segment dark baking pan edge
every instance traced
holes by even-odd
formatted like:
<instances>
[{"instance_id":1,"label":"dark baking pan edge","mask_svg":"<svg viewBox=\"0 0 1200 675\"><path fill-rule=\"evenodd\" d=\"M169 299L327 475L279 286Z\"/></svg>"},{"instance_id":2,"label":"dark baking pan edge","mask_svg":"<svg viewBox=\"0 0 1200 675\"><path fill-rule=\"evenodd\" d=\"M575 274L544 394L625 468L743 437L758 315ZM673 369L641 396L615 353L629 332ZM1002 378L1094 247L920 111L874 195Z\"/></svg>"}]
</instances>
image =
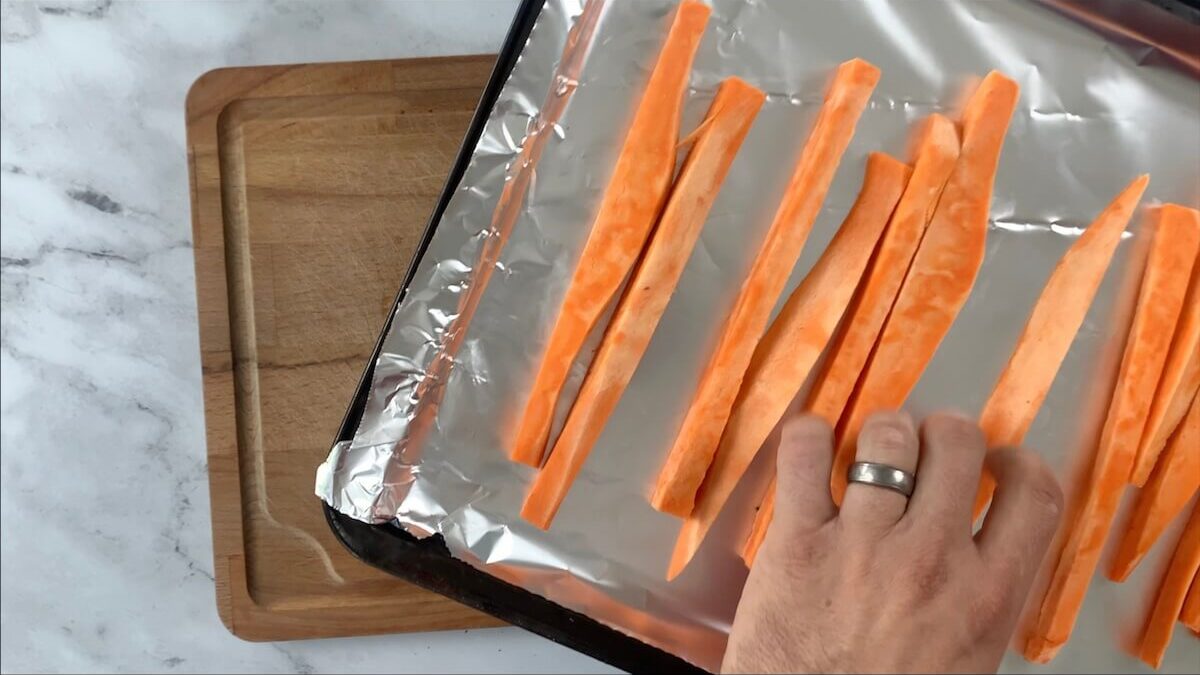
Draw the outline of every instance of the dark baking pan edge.
<instances>
[{"instance_id":1,"label":"dark baking pan edge","mask_svg":"<svg viewBox=\"0 0 1200 675\"><path fill-rule=\"evenodd\" d=\"M441 594L613 666L632 673L701 673L706 672L681 659L519 587L482 572L468 564L452 557L440 535L419 540L396 527L362 523L325 506L326 517L334 533L353 555L363 561L423 588Z\"/></svg>"}]
</instances>

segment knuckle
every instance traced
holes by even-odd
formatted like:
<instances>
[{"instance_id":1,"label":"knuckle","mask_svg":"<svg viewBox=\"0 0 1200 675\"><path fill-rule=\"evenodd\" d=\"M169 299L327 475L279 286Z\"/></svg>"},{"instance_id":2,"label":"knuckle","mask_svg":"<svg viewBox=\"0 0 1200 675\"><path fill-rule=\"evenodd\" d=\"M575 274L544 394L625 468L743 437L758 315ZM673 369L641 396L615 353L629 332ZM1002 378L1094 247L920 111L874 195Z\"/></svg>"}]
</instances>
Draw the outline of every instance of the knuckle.
<instances>
[{"instance_id":1,"label":"knuckle","mask_svg":"<svg viewBox=\"0 0 1200 675\"><path fill-rule=\"evenodd\" d=\"M839 556L840 564L843 570L843 577L847 579L862 582L872 577L876 570L876 566L879 559L876 550L869 546L856 546L844 551L843 555Z\"/></svg>"},{"instance_id":2,"label":"knuckle","mask_svg":"<svg viewBox=\"0 0 1200 675\"><path fill-rule=\"evenodd\" d=\"M903 452L915 447L915 439L911 425L905 418L895 414L877 415L867 422L860 434L860 444L873 450L890 453Z\"/></svg>"},{"instance_id":3,"label":"knuckle","mask_svg":"<svg viewBox=\"0 0 1200 675\"><path fill-rule=\"evenodd\" d=\"M997 556L997 559L990 561L990 571L992 578L1003 582L1002 588L1010 588L1020 580L1024 573L1025 562L1020 556L1012 555Z\"/></svg>"},{"instance_id":4,"label":"knuckle","mask_svg":"<svg viewBox=\"0 0 1200 675\"><path fill-rule=\"evenodd\" d=\"M828 425L818 418L807 416L800 416L787 420L784 424L781 431L781 438L782 442L793 445L797 444L828 443L831 436L831 432Z\"/></svg>"},{"instance_id":5,"label":"knuckle","mask_svg":"<svg viewBox=\"0 0 1200 675\"><path fill-rule=\"evenodd\" d=\"M993 619L999 616L1007 603L1007 592L1002 592L997 588L989 586L978 590L974 595L974 614L977 616L986 617L989 619ZM985 622L990 625L991 621Z\"/></svg>"},{"instance_id":6,"label":"knuckle","mask_svg":"<svg viewBox=\"0 0 1200 675\"><path fill-rule=\"evenodd\" d=\"M805 536L783 539L768 540L768 544L779 546L771 554L780 556L777 559L786 563L772 567L780 571L786 583L805 583L811 576L814 570L819 569L835 556L834 546L829 538L818 532Z\"/></svg>"},{"instance_id":7,"label":"knuckle","mask_svg":"<svg viewBox=\"0 0 1200 675\"><path fill-rule=\"evenodd\" d=\"M932 561L940 562L949 556L949 552L953 546L953 542L958 532L947 527L931 527L923 536L927 542L928 546L935 551L938 557L935 558L933 553L928 554Z\"/></svg>"},{"instance_id":8,"label":"knuckle","mask_svg":"<svg viewBox=\"0 0 1200 675\"><path fill-rule=\"evenodd\" d=\"M1064 498L1062 488L1049 466L1039 457L1034 453L1026 450L1022 450L1017 453L1020 466L1020 475L1025 483L1028 501L1034 509L1045 517L1056 519L1062 513Z\"/></svg>"},{"instance_id":9,"label":"knuckle","mask_svg":"<svg viewBox=\"0 0 1200 675\"><path fill-rule=\"evenodd\" d=\"M812 538L806 537L789 541L784 544L784 554L789 562L789 568L796 569L817 567L828 557L827 548Z\"/></svg>"},{"instance_id":10,"label":"knuckle","mask_svg":"<svg viewBox=\"0 0 1200 675\"><path fill-rule=\"evenodd\" d=\"M973 422L963 417L954 414L940 413L932 416L926 422L926 432L935 435L944 443L953 447L973 446L977 445L982 447L984 443L983 435L979 427Z\"/></svg>"},{"instance_id":11,"label":"knuckle","mask_svg":"<svg viewBox=\"0 0 1200 675\"><path fill-rule=\"evenodd\" d=\"M1046 518L1057 522L1063 508L1063 497L1061 489L1056 481L1049 480L1031 489L1030 499Z\"/></svg>"},{"instance_id":12,"label":"knuckle","mask_svg":"<svg viewBox=\"0 0 1200 675\"><path fill-rule=\"evenodd\" d=\"M934 561L936 556L948 556L954 545L954 539L957 532L946 527L932 525L917 519L904 519L889 533L889 538L901 542L916 542L912 549L915 553L914 558L917 564Z\"/></svg>"},{"instance_id":13,"label":"knuckle","mask_svg":"<svg viewBox=\"0 0 1200 675\"><path fill-rule=\"evenodd\" d=\"M1014 599L1021 596L1012 594L1012 585L1006 580L1000 583L993 581L973 585L974 591L972 596L973 608L979 617L985 618L989 629L994 628L992 621L1011 611ZM981 569L978 575L974 575L976 582L979 577L985 577L985 572Z\"/></svg>"},{"instance_id":14,"label":"knuckle","mask_svg":"<svg viewBox=\"0 0 1200 675\"><path fill-rule=\"evenodd\" d=\"M947 549L938 542L927 542L917 550L907 570L907 580L911 593L919 600L926 601L940 594L950 582L952 564Z\"/></svg>"},{"instance_id":15,"label":"knuckle","mask_svg":"<svg viewBox=\"0 0 1200 675\"><path fill-rule=\"evenodd\" d=\"M944 537L929 537L925 542L917 551L916 562L916 567L921 568L941 568L949 566L949 552L948 548L945 544Z\"/></svg>"},{"instance_id":16,"label":"knuckle","mask_svg":"<svg viewBox=\"0 0 1200 675\"><path fill-rule=\"evenodd\" d=\"M983 584L981 588L976 588L969 599L971 611L967 614L973 636L978 639L990 634L995 631L997 620L1002 618L1008 611L1011 594L1007 588L993 584Z\"/></svg>"}]
</instances>

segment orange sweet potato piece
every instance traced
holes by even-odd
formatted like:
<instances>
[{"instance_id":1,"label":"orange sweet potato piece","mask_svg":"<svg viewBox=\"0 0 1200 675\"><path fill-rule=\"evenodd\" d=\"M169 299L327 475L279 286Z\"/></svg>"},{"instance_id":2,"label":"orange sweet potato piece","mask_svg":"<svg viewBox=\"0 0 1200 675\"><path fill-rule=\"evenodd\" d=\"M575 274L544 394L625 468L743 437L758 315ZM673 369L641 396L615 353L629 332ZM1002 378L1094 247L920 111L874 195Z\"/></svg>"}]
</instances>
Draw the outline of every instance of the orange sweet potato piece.
<instances>
[{"instance_id":1,"label":"orange sweet potato piece","mask_svg":"<svg viewBox=\"0 0 1200 675\"><path fill-rule=\"evenodd\" d=\"M1139 494L1126 530L1111 561L1108 576L1113 581L1124 581L1161 535L1173 518L1184 509L1187 503L1200 488L1200 398L1195 398L1186 416L1162 453L1148 481Z\"/></svg>"},{"instance_id":2,"label":"orange sweet potato piece","mask_svg":"<svg viewBox=\"0 0 1200 675\"><path fill-rule=\"evenodd\" d=\"M1181 622L1200 637L1200 571L1193 578L1183 606L1180 612L1180 622Z\"/></svg>"},{"instance_id":3,"label":"orange sweet potato piece","mask_svg":"<svg viewBox=\"0 0 1200 675\"><path fill-rule=\"evenodd\" d=\"M789 299L757 347L712 464L700 488L693 513L685 520L671 562L668 578L676 576L690 560L749 465L806 380L836 328L909 177L907 165L882 153L872 153L867 160L866 173L858 198L825 252Z\"/></svg>"},{"instance_id":4,"label":"orange sweet potato piece","mask_svg":"<svg viewBox=\"0 0 1200 675\"><path fill-rule=\"evenodd\" d=\"M1011 357L1001 374L980 416L980 425L990 448L1019 446L1034 420L1102 281L1127 225L1148 183L1148 176L1143 175L1132 182L1108 205L1064 255L1051 275L1024 328ZM977 518L990 500L995 486L993 478L984 470L973 516Z\"/></svg>"},{"instance_id":5,"label":"orange sweet potato piece","mask_svg":"<svg viewBox=\"0 0 1200 675\"><path fill-rule=\"evenodd\" d=\"M1170 346L1200 242L1200 232L1192 221L1173 217L1172 210L1162 206L1152 212L1153 239L1138 295L1138 300L1082 506L1069 524L1068 535L1055 566L1053 576L1039 607L1024 650L1027 659L1037 662L1049 662L1070 636L1131 473L1149 407Z\"/></svg>"},{"instance_id":6,"label":"orange sweet potato piece","mask_svg":"<svg viewBox=\"0 0 1200 675\"><path fill-rule=\"evenodd\" d=\"M1138 648L1138 655L1141 660L1155 668L1159 667L1171 639L1176 621L1181 615L1189 589L1200 568L1200 504L1196 505L1190 517L1159 587L1155 602L1146 622Z\"/></svg>"},{"instance_id":7,"label":"orange sweet potato piece","mask_svg":"<svg viewBox=\"0 0 1200 675\"><path fill-rule=\"evenodd\" d=\"M1163 447L1188 409L1188 403L1200 389L1200 262L1193 266L1191 282L1149 414L1132 475L1132 482L1139 486L1144 485ZM1200 231L1200 211L1169 205L1163 209L1170 209L1177 217L1191 220L1193 229Z\"/></svg>"},{"instance_id":8,"label":"orange sweet potato piece","mask_svg":"<svg viewBox=\"0 0 1200 675\"><path fill-rule=\"evenodd\" d=\"M632 378L677 285L706 218L739 149L765 99L765 93L736 78L729 78L720 86L706 118L697 133L655 233L620 302L549 459L536 477L522 509L523 518L544 529L548 527L571 485Z\"/></svg>"},{"instance_id":9,"label":"orange sweet potato piece","mask_svg":"<svg viewBox=\"0 0 1200 675\"><path fill-rule=\"evenodd\" d=\"M1014 81L995 71L986 76L964 110L961 152L893 306L841 424L839 445L831 477L831 487L835 501L840 504L846 482L846 472L853 461L859 428L872 412L899 408L920 377L969 296L983 259L993 186L1001 150L1020 90Z\"/></svg>"},{"instance_id":10,"label":"orange sweet potato piece","mask_svg":"<svg viewBox=\"0 0 1200 675\"><path fill-rule=\"evenodd\" d=\"M695 497L715 453L746 370L777 301L800 254L859 119L880 76L879 68L856 58L839 65L820 112L765 239L723 327L715 349L705 369L676 438L658 478L650 500L655 509L683 517L692 513Z\"/></svg>"},{"instance_id":11,"label":"orange sweet potato piece","mask_svg":"<svg viewBox=\"0 0 1200 675\"><path fill-rule=\"evenodd\" d=\"M824 418L832 427L836 426L873 347L927 226L930 214L958 158L960 147L957 130L952 120L935 113L928 118L915 146L913 172L879 244L878 249L833 341L804 407L806 411ZM774 511L775 483L773 477L755 517L751 532L742 553L743 560L750 566L764 538Z\"/></svg>"},{"instance_id":12,"label":"orange sweet potato piece","mask_svg":"<svg viewBox=\"0 0 1200 675\"><path fill-rule=\"evenodd\" d=\"M532 387L509 454L513 461L539 467L548 438L558 398L571 366L595 324L599 320L637 260L665 202L674 172L683 101L694 58L711 12L710 6L696 0L684 0L679 7L622 147L590 233L566 293Z\"/></svg>"}]
</instances>

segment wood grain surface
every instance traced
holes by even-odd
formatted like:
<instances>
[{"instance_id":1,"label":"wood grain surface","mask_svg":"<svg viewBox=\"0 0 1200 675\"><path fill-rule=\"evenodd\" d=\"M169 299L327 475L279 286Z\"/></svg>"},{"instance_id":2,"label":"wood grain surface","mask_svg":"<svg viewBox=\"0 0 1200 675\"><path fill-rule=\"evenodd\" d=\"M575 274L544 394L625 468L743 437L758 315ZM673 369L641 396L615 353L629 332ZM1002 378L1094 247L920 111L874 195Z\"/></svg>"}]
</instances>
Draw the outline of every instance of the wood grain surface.
<instances>
[{"instance_id":1,"label":"wood grain surface","mask_svg":"<svg viewBox=\"0 0 1200 675\"><path fill-rule=\"evenodd\" d=\"M223 622L235 635L252 640L278 640L499 625L497 620L406 583L353 559L331 535L313 491L315 467L325 456L461 142L495 57L469 57L223 69L202 75L188 95L186 111L218 609Z\"/></svg>"}]
</instances>

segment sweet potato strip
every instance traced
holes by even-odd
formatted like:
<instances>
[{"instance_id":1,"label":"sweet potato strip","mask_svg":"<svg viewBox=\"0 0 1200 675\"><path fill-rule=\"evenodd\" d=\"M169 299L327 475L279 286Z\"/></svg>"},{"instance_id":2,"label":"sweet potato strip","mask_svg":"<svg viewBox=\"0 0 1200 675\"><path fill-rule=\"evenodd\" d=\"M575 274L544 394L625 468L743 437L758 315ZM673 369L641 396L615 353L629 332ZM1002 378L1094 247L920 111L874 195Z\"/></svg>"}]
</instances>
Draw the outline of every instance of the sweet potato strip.
<instances>
[{"instance_id":1,"label":"sweet potato strip","mask_svg":"<svg viewBox=\"0 0 1200 675\"><path fill-rule=\"evenodd\" d=\"M818 374L804 409L823 418L832 426L836 426L893 303L927 225L931 211L943 189L959 155L959 139L954 123L942 115L934 114L927 119L915 146L913 171L866 274L829 349L825 364ZM764 536L774 510L775 484L773 479L756 514L751 533L743 551L743 559L750 565Z\"/></svg>"},{"instance_id":2,"label":"sweet potato strip","mask_svg":"<svg viewBox=\"0 0 1200 675\"><path fill-rule=\"evenodd\" d=\"M805 406L806 410L825 419L832 426L836 426L889 313L929 221L929 216L959 156L959 140L955 124L943 115L934 114L928 119L916 152L912 175L898 204L861 287L847 311L843 329L831 344L825 365L818 375Z\"/></svg>"},{"instance_id":3,"label":"sweet potato strip","mask_svg":"<svg viewBox=\"0 0 1200 675\"><path fill-rule=\"evenodd\" d=\"M857 58L839 65L813 129L766 236L721 331L717 346L710 358L652 494L650 503L658 510L684 517L692 512L695 496L712 460L743 377L776 302L800 254L841 159L881 72L874 66Z\"/></svg>"},{"instance_id":4,"label":"sweet potato strip","mask_svg":"<svg viewBox=\"0 0 1200 675\"><path fill-rule=\"evenodd\" d=\"M847 469L853 460L858 432L866 418L875 411L898 409L919 379L969 295L983 260L994 179L1003 142L1018 98L1018 84L994 70L986 76L969 101L962 117L962 149L872 354L861 377L860 384L843 417L838 449L831 478L831 487L835 501L840 504L845 489Z\"/></svg>"},{"instance_id":5,"label":"sweet potato strip","mask_svg":"<svg viewBox=\"0 0 1200 675\"><path fill-rule=\"evenodd\" d=\"M1192 582L1179 617L1180 621L1198 636L1200 636L1200 571L1193 578Z\"/></svg>"},{"instance_id":6,"label":"sweet potato strip","mask_svg":"<svg viewBox=\"0 0 1200 675\"><path fill-rule=\"evenodd\" d=\"M1031 425L1088 311L1129 221L1148 183L1148 176L1143 175L1132 182L1105 208L1064 255L1049 278L980 416L980 424L990 448L1019 446ZM976 519L990 500L995 486L993 478L985 470L976 501L974 515Z\"/></svg>"},{"instance_id":7,"label":"sweet potato strip","mask_svg":"<svg viewBox=\"0 0 1200 675\"><path fill-rule=\"evenodd\" d=\"M712 9L698 0L684 0L679 7L626 137L590 233L562 303L510 451L511 460L534 466L540 465L559 396L571 366L589 334L634 265L666 199L674 170L684 95L693 61Z\"/></svg>"},{"instance_id":8,"label":"sweet potato strip","mask_svg":"<svg viewBox=\"0 0 1200 675\"><path fill-rule=\"evenodd\" d=\"M789 299L757 346L710 469L698 492L695 510L685 521L672 556L668 578L674 578L689 562L749 465L802 386L838 324L909 177L909 168L903 163L879 152L868 156L864 180L858 198L825 252Z\"/></svg>"},{"instance_id":9,"label":"sweet potato strip","mask_svg":"<svg viewBox=\"0 0 1200 675\"><path fill-rule=\"evenodd\" d=\"M1175 623L1180 616L1187 595L1200 567L1200 503L1198 503L1191 514L1164 576L1138 646L1138 658L1155 668L1160 666L1174 630Z\"/></svg>"},{"instance_id":10,"label":"sweet potato strip","mask_svg":"<svg viewBox=\"0 0 1200 675\"><path fill-rule=\"evenodd\" d=\"M1200 397L1192 401L1189 411L1162 453L1155 468L1145 486L1139 493L1125 533L1110 564L1108 577L1116 582L1124 581L1153 545L1174 517L1184 509L1187 503L1200 488Z\"/></svg>"},{"instance_id":11,"label":"sweet potato strip","mask_svg":"<svg viewBox=\"0 0 1200 675\"><path fill-rule=\"evenodd\" d=\"M741 552L741 556L746 566L751 568L764 540L768 529L773 519L775 506L777 483L777 477L773 474L761 503L758 508L749 534Z\"/></svg>"},{"instance_id":12,"label":"sweet potato strip","mask_svg":"<svg viewBox=\"0 0 1200 675\"><path fill-rule=\"evenodd\" d=\"M688 154L651 241L620 302L549 459L532 486L521 513L525 519L544 529L548 527L578 472L634 374L683 271L711 207L741 145L766 97L764 93L739 79L730 77L721 84Z\"/></svg>"},{"instance_id":13,"label":"sweet potato strip","mask_svg":"<svg viewBox=\"0 0 1200 675\"><path fill-rule=\"evenodd\" d=\"M1180 312L1200 236L1193 223L1171 216L1171 209L1160 207L1151 212L1152 242L1138 294L1137 304L1082 505L1068 524L1068 535L1055 566L1053 576L1041 603L1024 649L1027 660L1048 663L1069 638L1130 475L1150 404Z\"/></svg>"},{"instance_id":14,"label":"sweet potato strip","mask_svg":"<svg viewBox=\"0 0 1200 675\"><path fill-rule=\"evenodd\" d=\"M1140 487L1145 484L1165 443L1187 411L1189 403L1200 388L1200 263L1196 263L1192 271L1192 278L1164 369L1152 403L1131 480ZM1200 231L1200 211L1168 205L1179 217L1191 220L1196 231Z\"/></svg>"}]
</instances>

